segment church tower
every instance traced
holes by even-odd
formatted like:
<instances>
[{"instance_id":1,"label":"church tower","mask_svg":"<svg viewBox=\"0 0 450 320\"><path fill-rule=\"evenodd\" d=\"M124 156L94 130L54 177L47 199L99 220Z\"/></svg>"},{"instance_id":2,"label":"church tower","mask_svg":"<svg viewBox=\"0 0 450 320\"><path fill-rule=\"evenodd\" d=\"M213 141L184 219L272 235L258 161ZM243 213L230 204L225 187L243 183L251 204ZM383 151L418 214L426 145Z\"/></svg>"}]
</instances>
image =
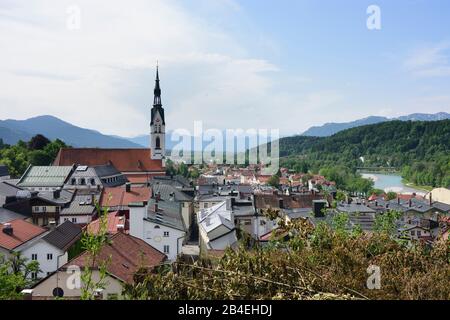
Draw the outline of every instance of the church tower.
<instances>
[{"instance_id":1,"label":"church tower","mask_svg":"<svg viewBox=\"0 0 450 320\"><path fill-rule=\"evenodd\" d=\"M151 121L150 126L151 130L150 137L151 159L159 160L163 160L165 157L165 125L164 110L162 106L161 99L161 94L158 65L157 65L155 86L154 93L154 99L153 106L151 110Z\"/></svg>"}]
</instances>

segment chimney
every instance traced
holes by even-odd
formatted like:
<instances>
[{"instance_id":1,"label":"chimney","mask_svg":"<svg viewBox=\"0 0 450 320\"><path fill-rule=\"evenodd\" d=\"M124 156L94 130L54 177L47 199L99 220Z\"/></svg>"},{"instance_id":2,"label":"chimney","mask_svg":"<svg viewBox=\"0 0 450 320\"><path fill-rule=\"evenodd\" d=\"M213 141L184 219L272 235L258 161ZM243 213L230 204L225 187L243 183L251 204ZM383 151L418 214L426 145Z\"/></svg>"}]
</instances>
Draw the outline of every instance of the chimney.
<instances>
[{"instance_id":1,"label":"chimney","mask_svg":"<svg viewBox=\"0 0 450 320\"><path fill-rule=\"evenodd\" d=\"M279 204L279 208L281 209L284 209L284 199L283 198L279 198L279 202L278 200Z\"/></svg>"},{"instance_id":2,"label":"chimney","mask_svg":"<svg viewBox=\"0 0 450 320\"><path fill-rule=\"evenodd\" d=\"M433 203L432 198L432 194L430 191L429 200L429 204L431 207Z\"/></svg>"},{"instance_id":3,"label":"chimney","mask_svg":"<svg viewBox=\"0 0 450 320\"><path fill-rule=\"evenodd\" d=\"M12 236L13 234L13 228L11 224L9 223L5 223L3 226L3 233L8 234L6 235Z\"/></svg>"},{"instance_id":4,"label":"chimney","mask_svg":"<svg viewBox=\"0 0 450 320\"><path fill-rule=\"evenodd\" d=\"M23 300L32 300L33 292L33 290L31 289L25 289L21 291L21 292L23 296Z\"/></svg>"},{"instance_id":5,"label":"chimney","mask_svg":"<svg viewBox=\"0 0 450 320\"><path fill-rule=\"evenodd\" d=\"M53 198L55 199L59 199L60 197L61 190L60 188L56 188L53 192Z\"/></svg>"},{"instance_id":6,"label":"chimney","mask_svg":"<svg viewBox=\"0 0 450 320\"><path fill-rule=\"evenodd\" d=\"M131 183L126 183L125 188L126 186L126 192L129 193L131 192Z\"/></svg>"},{"instance_id":7,"label":"chimney","mask_svg":"<svg viewBox=\"0 0 450 320\"><path fill-rule=\"evenodd\" d=\"M323 217L325 216L323 212L321 211L325 208L326 202L325 200L313 200L313 207L314 217L319 218L319 217Z\"/></svg>"}]
</instances>

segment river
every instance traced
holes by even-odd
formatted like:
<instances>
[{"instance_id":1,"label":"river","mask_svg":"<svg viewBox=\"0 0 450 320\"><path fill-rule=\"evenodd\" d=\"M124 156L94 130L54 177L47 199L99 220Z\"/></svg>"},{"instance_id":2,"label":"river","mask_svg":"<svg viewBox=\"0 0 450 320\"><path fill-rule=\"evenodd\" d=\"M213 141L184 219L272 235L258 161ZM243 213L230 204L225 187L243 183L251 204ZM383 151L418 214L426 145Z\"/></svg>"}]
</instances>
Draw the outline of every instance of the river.
<instances>
[{"instance_id":1,"label":"river","mask_svg":"<svg viewBox=\"0 0 450 320\"><path fill-rule=\"evenodd\" d=\"M361 173L364 178L370 179L374 180L374 188L380 189L386 192L392 191L398 193L404 193L408 194L415 193L419 195L423 195L427 193L425 191L413 188L406 185L402 182L402 178L400 175L392 174L387 174L371 173L367 172L365 173Z\"/></svg>"}]
</instances>

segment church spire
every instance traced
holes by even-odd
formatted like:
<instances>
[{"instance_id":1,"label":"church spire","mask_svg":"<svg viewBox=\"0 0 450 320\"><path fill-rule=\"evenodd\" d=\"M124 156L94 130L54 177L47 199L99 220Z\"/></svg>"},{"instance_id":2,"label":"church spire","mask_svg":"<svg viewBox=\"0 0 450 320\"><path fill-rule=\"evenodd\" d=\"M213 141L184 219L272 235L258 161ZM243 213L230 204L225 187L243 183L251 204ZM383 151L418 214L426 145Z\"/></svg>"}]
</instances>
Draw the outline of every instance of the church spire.
<instances>
[{"instance_id":1,"label":"church spire","mask_svg":"<svg viewBox=\"0 0 450 320\"><path fill-rule=\"evenodd\" d=\"M162 106L161 99L161 93L159 75L159 67L157 63L156 76L154 94L154 101L153 105L156 106Z\"/></svg>"},{"instance_id":2,"label":"church spire","mask_svg":"<svg viewBox=\"0 0 450 320\"><path fill-rule=\"evenodd\" d=\"M164 109L161 102L161 92L159 74L159 67L157 63L155 84L154 93L154 103L151 109L150 136L150 141L151 159L156 160L164 160L165 156L165 124ZM164 167L164 161L163 164Z\"/></svg>"}]
</instances>

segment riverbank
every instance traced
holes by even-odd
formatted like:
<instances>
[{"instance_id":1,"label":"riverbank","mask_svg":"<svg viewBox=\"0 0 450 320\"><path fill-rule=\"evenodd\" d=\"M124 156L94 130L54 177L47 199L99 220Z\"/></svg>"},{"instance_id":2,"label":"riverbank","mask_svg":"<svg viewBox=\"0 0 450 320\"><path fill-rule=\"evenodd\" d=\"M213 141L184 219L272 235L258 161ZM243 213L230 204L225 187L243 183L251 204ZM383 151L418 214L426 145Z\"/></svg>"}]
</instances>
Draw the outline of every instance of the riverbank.
<instances>
[{"instance_id":1,"label":"riverbank","mask_svg":"<svg viewBox=\"0 0 450 320\"><path fill-rule=\"evenodd\" d=\"M361 172L362 178L370 179L374 181L374 188L382 190L385 192L392 192L410 194L415 193L420 195L424 195L430 191L420 186L415 187L413 184L409 184L408 185L409 181L404 181L400 175L401 174L396 174L388 173L390 174L385 174L370 172Z\"/></svg>"},{"instance_id":2,"label":"riverbank","mask_svg":"<svg viewBox=\"0 0 450 320\"><path fill-rule=\"evenodd\" d=\"M429 186L427 186L417 185L411 182L410 182L404 178L402 178L402 183L409 187L416 189L423 190L421 191L429 192L433 190L434 188L435 187Z\"/></svg>"}]
</instances>

